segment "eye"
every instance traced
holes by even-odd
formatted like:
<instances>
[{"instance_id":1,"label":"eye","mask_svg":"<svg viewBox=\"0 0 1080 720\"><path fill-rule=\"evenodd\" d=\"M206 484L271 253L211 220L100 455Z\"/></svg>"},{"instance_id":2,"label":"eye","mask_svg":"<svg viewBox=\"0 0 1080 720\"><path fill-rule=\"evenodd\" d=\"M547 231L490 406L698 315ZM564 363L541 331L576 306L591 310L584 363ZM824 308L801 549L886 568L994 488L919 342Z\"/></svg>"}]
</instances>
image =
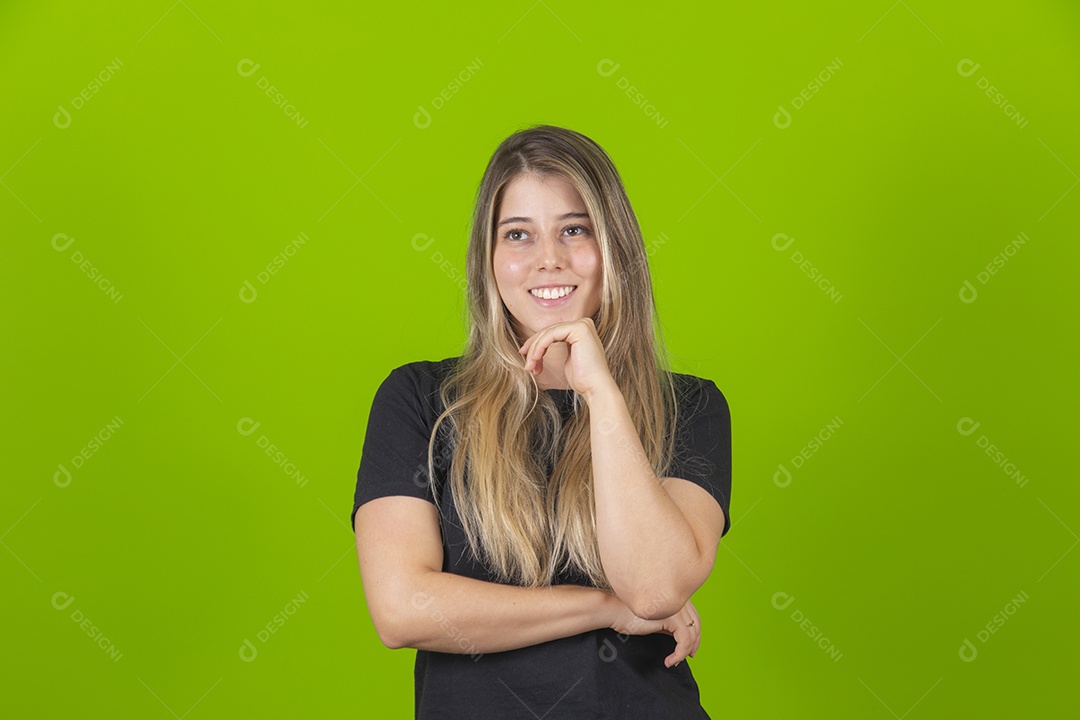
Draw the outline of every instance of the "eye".
<instances>
[{"instance_id":1,"label":"eye","mask_svg":"<svg viewBox=\"0 0 1080 720\"><path fill-rule=\"evenodd\" d=\"M526 238L521 236L527 236L527 232L520 229L510 229L503 234L503 238L512 242L520 242ZM565 227L564 231L570 234L571 237L578 237L589 234L589 228L581 225L573 225Z\"/></svg>"}]
</instances>

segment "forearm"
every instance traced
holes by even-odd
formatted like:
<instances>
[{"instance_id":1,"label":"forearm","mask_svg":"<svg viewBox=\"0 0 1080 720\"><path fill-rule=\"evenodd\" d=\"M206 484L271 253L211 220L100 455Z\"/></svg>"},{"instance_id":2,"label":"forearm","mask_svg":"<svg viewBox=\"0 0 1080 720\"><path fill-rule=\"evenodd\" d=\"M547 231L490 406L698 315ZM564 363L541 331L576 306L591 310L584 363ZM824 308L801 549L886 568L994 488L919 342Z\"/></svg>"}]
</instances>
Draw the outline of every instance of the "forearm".
<instances>
[{"instance_id":1,"label":"forearm","mask_svg":"<svg viewBox=\"0 0 1080 720\"><path fill-rule=\"evenodd\" d=\"M700 559L692 529L679 508L664 489L649 462L623 397L617 386L613 384L589 397L592 460L598 543L603 566L615 593L642 617L660 617L667 610L673 615L687 600L678 596L679 580L685 576L687 568Z\"/></svg>"},{"instance_id":2,"label":"forearm","mask_svg":"<svg viewBox=\"0 0 1080 720\"><path fill-rule=\"evenodd\" d=\"M560 585L532 588L488 582L444 572L432 571L420 576L411 597L404 602L396 621L398 646L449 653L468 654L498 652L515 649L610 626L613 602L619 602L611 593L597 588L573 585Z\"/></svg>"}]
</instances>

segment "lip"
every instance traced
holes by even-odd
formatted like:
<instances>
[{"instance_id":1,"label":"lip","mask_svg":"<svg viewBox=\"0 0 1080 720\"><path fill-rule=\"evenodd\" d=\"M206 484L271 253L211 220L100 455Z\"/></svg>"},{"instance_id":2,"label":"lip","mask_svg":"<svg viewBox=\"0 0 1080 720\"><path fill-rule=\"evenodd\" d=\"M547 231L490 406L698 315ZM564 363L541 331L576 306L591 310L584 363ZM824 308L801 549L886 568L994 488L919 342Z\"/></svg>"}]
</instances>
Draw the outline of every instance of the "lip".
<instances>
[{"instance_id":1,"label":"lip","mask_svg":"<svg viewBox=\"0 0 1080 720\"><path fill-rule=\"evenodd\" d=\"M542 306L547 307L552 307L559 306L568 302L580 287L569 283L553 284L538 286L532 289L556 288L574 285L574 290L560 298L546 299L533 295L531 290L526 291L530 298Z\"/></svg>"}]
</instances>

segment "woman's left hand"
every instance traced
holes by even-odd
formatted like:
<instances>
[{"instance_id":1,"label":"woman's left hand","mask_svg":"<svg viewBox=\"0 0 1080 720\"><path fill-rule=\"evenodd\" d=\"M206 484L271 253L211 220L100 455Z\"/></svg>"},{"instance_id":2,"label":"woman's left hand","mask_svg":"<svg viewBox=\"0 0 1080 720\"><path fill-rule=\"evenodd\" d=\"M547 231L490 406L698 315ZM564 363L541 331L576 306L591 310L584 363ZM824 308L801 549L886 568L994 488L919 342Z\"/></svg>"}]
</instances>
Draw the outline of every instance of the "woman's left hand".
<instances>
[{"instance_id":1,"label":"woman's left hand","mask_svg":"<svg viewBox=\"0 0 1080 720\"><path fill-rule=\"evenodd\" d=\"M525 355L525 370L537 375L543 373L543 359L547 349L553 342L565 342L568 346L567 358L562 372L572 389L586 397L599 390L615 384L606 360L604 348L591 318L585 317L575 321L557 323L542 329L527 339L518 351Z\"/></svg>"}]
</instances>

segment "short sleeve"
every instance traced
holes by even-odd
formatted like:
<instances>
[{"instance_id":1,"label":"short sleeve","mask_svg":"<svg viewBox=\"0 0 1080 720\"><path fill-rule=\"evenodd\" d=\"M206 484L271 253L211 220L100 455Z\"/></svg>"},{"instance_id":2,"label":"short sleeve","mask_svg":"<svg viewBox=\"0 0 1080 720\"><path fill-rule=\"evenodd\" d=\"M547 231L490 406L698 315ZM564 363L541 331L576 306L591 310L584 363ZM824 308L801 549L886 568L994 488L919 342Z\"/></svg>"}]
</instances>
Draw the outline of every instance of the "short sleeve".
<instances>
[{"instance_id":1,"label":"short sleeve","mask_svg":"<svg viewBox=\"0 0 1080 720\"><path fill-rule=\"evenodd\" d=\"M692 376L684 376L688 387L678 396L680 400L676 431L675 456L666 476L682 478L700 485L708 491L723 509L725 522L721 537L727 534L731 525L730 511L731 473L731 429L729 408L725 397L713 381Z\"/></svg>"},{"instance_id":2,"label":"short sleeve","mask_svg":"<svg viewBox=\"0 0 1080 720\"><path fill-rule=\"evenodd\" d=\"M418 374L405 365L392 371L376 391L371 406L357 477L351 521L354 532L356 510L365 503L380 497L395 495L417 497L435 503L428 476L427 451L434 415Z\"/></svg>"}]
</instances>

